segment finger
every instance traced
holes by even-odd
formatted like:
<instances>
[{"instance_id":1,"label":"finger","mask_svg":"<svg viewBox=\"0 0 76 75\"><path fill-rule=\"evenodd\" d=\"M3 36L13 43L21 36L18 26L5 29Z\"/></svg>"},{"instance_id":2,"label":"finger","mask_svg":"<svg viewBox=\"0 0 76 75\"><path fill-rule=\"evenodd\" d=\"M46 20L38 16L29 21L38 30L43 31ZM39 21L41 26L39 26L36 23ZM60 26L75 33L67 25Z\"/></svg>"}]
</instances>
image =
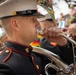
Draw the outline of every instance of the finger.
<instances>
[{"instance_id":1,"label":"finger","mask_svg":"<svg viewBox=\"0 0 76 75\"><path fill-rule=\"evenodd\" d=\"M58 37L61 31L59 28L51 28L53 29L49 29L48 32L49 36L52 37Z\"/></svg>"}]
</instances>

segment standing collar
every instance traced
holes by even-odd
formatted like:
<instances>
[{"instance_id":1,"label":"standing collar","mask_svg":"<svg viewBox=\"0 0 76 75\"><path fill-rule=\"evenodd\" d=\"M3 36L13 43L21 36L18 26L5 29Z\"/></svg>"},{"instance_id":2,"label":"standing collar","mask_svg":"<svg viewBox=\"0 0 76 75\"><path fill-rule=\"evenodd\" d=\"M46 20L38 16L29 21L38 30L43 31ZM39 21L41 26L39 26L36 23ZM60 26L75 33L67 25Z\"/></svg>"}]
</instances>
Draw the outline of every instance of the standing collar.
<instances>
[{"instance_id":1,"label":"standing collar","mask_svg":"<svg viewBox=\"0 0 76 75\"><path fill-rule=\"evenodd\" d=\"M9 48L13 50L18 51L29 54L31 54L33 48L30 46L28 46L18 43L19 42L7 41L5 44L7 48Z\"/></svg>"}]
</instances>

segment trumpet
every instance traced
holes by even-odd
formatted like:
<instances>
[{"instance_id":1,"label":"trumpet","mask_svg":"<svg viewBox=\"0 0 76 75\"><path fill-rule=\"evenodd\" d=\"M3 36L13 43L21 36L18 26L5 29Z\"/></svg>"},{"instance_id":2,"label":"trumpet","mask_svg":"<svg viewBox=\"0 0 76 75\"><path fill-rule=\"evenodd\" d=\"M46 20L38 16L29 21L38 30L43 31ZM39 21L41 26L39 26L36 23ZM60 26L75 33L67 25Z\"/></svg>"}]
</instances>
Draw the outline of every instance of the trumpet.
<instances>
[{"instance_id":1,"label":"trumpet","mask_svg":"<svg viewBox=\"0 0 76 75\"><path fill-rule=\"evenodd\" d=\"M75 45L76 45L76 42L74 40L63 34L61 34L59 35L65 38L69 41Z\"/></svg>"},{"instance_id":2,"label":"trumpet","mask_svg":"<svg viewBox=\"0 0 76 75\"><path fill-rule=\"evenodd\" d=\"M69 41L75 45L76 45L76 42L75 41L64 34L62 33L59 34L59 35L65 38ZM43 35L44 33L41 27L37 30L37 32L38 34ZM62 31L61 30L61 32L62 32Z\"/></svg>"},{"instance_id":3,"label":"trumpet","mask_svg":"<svg viewBox=\"0 0 76 75\"><path fill-rule=\"evenodd\" d=\"M71 65L67 65L61 61L58 57L59 56L57 56L53 54L49 51L41 48L33 47L33 51L40 54L45 56L50 60L55 63L53 64L54 63L49 63L45 65L45 71L46 75L51 75L53 74L49 74L48 70L51 68L55 70L56 72L57 73L53 75L76 75L76 67L75 69L76 65L75 55L74 48L73 51L74 63ZM74 45L76 45L76 42L75 41L64 34L62 33L61 32L59 36L61 36L65 38ZM44 33L42 29L40 27L38 31L37 29L38 34L43 35Z\"/></svg>"},{"instance_id":4,"label":"trumpet","mask_svg":"<svg viewBox=\"0 0 76 75\"><path fill-rule=\"evenodd\" d=\"M38 47L33 47L33 51L34 53L37 53L44 56L47 57L47 59L49 59L51 61L51 63L49 63L45 65L44 71L45 70L45 73L46 75L59 75L60 74L61 75L69 74L70 73L70 67L67 64L64 63L60 60L59 56L57 55L48 50L42 48L38 48ZM48 69L52 68L53 70L56 71L56 74L55 73L54 74L52 73L50 74L48 73ZM54 62L52 63L52 62ZM63 74L62 74L63 73Z\"/></svg>"}]
</instances>

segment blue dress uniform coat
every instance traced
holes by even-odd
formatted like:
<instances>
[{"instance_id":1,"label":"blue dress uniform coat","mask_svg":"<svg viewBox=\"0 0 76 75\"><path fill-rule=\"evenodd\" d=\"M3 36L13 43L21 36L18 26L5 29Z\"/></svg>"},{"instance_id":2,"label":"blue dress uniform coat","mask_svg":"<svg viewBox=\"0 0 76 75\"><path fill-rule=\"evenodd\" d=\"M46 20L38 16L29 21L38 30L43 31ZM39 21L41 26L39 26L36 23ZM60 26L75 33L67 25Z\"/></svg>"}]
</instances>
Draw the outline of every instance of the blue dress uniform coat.
<instances>
[{"instance_id":1,"label":"blue dress uniform coat","mask_svg":"<svg viewBox=\"0 0 76 75\"><path fill-rule=\"evenodd\" d=\"M73 61L73 53L71 43L69 42L64 46L57 46L59 45L55 46L55 47L50 44L49 41L48 42L45 38L41 38L40 41L40 45L41 47L50 51L56 54L60 57L62 61L69 65L73 63L74 59ZM76 40L75 41L76 38L74 38L75 42ZM76 50L76 48L74 49ZM76 53L76 51L74 52Z\"/></svg>"},{"instance_id":2,"label":"blue dress uniform coat","mask_svg":"<svg viewBox=\"0 0 76 75\"><path fill-rule=\"evenodd\" d=\"M49 41L47 41L44 37L40 39L40 47L48 50L58 55L59 50L58 46L55 46L51 45Z\"/></svg>"},{"instance_id":3,"label":"blue dress uniform coat","mask_svg":"<svg viewBox=\"0 0 76 75\"><path fill-rule=\"evenodd\" d=\"M28 47L17 43L8 42L7 41L5 50L1 53L0 58L0 75L40 75L41 71L41 61L40 57L39 57L32 53L32 47Z\"/></svg>"},{"instance_id":4,"label":"blue dress uniform coat","mask_svg":"<svg viewBox=\"0 0 76 75\"><path fill-rule=\"evenodd\" d=\"M50 62L51 61L49 61L44 57L41 55L32 53L32 47L28 47L18 43L8 41L5 45L6 45L6 46L5 50L3 50L0 56L0 75L45 75L44 68L45 65ZM71 62L68 63L74 62L73 61L73 59L69 56L73 53L70 52L72 51L71 48L70 48L67 46L63 47L64 48L60 47L59 47L61 50L60 54L64 57L62 58L68 60L66 61L70 60ZM66 53L69 52L68 58L66 57ZM52 70L51 71L52 73Z\"/></svg>"}]
</instances>

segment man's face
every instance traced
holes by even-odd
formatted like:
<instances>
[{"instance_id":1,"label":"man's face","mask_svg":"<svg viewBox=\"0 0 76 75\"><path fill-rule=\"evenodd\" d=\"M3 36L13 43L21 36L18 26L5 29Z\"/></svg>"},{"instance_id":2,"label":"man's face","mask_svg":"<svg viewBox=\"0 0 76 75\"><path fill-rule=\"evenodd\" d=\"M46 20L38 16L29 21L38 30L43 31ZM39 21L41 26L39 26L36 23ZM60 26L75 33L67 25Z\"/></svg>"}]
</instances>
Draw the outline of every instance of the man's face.
<instances>
[{"instance_id":1,"label":"man's face","mask_svg":"<svg viewBox=\"0 0 76 75\"><path fill-rule=\"evenodd\" d=\"M40 22L42 29L47 28L47 29L51 27L54 27L55 26L53 21L43 21L45 22Z\"/></svg>"},{"instance_id":2,"label":"man's face","mask_svg":"<svg viewBox=\"0 0 76 75\"><path fill-rule=\"evenodd\" d=\"M37 28L41 27L40 26L39 22L38 22L36 17L34 16L31 16L27 17L21 17L18 19L19 29L18 33L21 38L22 40L23 38L23 40L28 42L29 41L30 42L35 40L36 38L37 40Z\"/></svg>"}]
</instances>

